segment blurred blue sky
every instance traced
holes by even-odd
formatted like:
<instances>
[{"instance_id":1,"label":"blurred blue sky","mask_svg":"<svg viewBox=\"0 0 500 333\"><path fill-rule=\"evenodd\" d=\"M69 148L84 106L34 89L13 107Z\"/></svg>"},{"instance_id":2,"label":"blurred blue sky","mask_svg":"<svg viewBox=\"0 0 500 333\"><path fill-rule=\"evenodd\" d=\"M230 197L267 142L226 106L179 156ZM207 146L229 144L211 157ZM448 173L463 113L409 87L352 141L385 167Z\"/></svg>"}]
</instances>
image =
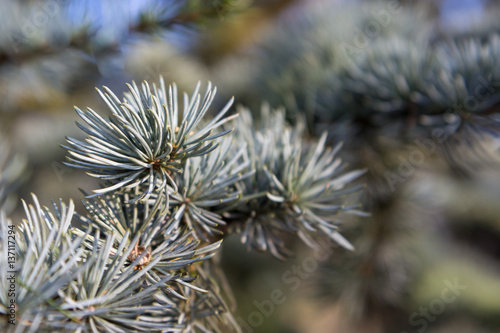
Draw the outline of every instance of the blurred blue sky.
<instances>
[{"instance_id":1,"label":"blurred blue sky","mask_svg":"<svg viewBox=\"0 0 500 333\"><path fill-rule=\"evenodd\" d=\"M459 29L465 27L471 23L480 19L483 13L485 4L483 0L441 0L441 17L443 25Z\"/></svg>"},{"instance_id":2,"label":"blurred blue sky","mask_svg":"<svg viewBox=\"0 0 500 333\"><path fill-rule=\"evenodd\" d=\"M130 0L126 2L122 0L109 0L105 1L97 0L78 1L70 0L66 9L71 20L77 26L82 24L82 22L86 22L98 31L95 42L104 43L122 38L126 32L130 23L136 20L139 13L145 10L158 9L169 10L164 14L168 16L176 12L181 5L186 2L183 0ZM480 20L481 16L484 11L484 0L434 0L440 4L441 14L441 18L444 26L459 29L466 26L475 21Z\"/></svg>"},{"instance_id":3,"label":"blurred blue sky","mask_svg":"<svg viewBox=\"0 0 500 333\"><path fill-rule=\"evenodd\" d=\"M136 22L141 12L149 11L153 12L157 15L162 15L168 17L175 14L178 10L185 2L184 0L130 0L125 2L122 0L110 0L104 1L98 0L76 1L69 1L66 10L68 15L75 26L81 26L82 23L87 23L97 31L95 38L96 43L106 43L123 38L128 32L130 24Z\"/></svg>"}]
</instances>

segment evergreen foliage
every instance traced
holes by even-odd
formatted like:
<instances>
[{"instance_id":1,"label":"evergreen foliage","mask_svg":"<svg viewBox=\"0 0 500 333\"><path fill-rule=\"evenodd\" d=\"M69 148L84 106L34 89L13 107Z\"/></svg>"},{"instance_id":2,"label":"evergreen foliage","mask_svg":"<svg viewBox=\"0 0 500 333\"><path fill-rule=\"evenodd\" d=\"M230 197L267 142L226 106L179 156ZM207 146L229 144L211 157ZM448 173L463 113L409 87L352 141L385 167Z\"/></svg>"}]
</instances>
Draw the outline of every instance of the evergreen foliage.
<instances>
[{"instance_id":1,"label":"evergreen foliage","mask_svg":"<svg viewBox=\"0 0 500 333\"><path fill-rule=\"evenodd\" d=\"M256 172L241 183L242 202L233 209L226 208L223 215L234 222L230 226L236 226L242 233L242 241L247 247L264 251L269 251L278 258L284 258L287 254L282 234L295 233L308 244L314 246L310 235L318 231L324 233L350 250L352 246L337 231L339 222L335 215L340 212L355 214L365 214L357 210L358 205L351 206L344 204L345 195L360 190L363 186L345 186L362 174L362 169L345 173L342 161L337 155L341 145L332 148L326 147L326 133L315 143L304 141L304 124L300 123L292 127L286 123L284 110L271 112L268 106L263 106L259 123L254 120L250 111L246 109L239 109L240 116L236 124L235 142L246 143L247 153L242 157L249 162L250 168Z\"/></svg>"},{"instance_id":2,"label":"evergreen foliage","mask_svg":"<svg viewBox=\"0 0 500 333\"><path fill-rule=\"evenodd\" d=\"M1 123L16 143L0 137L0 331L9 333L36 332L244 332L251 325L257 331L269 331L259 325L235 317L236 302L221 262L221 248L229 242L229 253L239 248L229 238L239 240L247 251L265 252L276 267L298 251L307 258L283 273L279 291L293 281L292 292L310 292L299 308L300 315L286 323L288 332L370 332L418 330L416 318L424 318L421 305L445 304L430 332L444 332L453 320L457 332L481 331L461 323L496 326L500 302L493 297L500 284L490 281L484 296L479 295L484 281L497 279L498 256L499 142L500 33L497 10L490 10L479 23L461 31L443 27L429 2L377 1L338 4L290 0L258 1L254 9L227 25L222 23L224 16L250 6L248 0L198 1L134 1L130 8L117 1L110 1L108 10L89 12L91 5L72 0L66 2L6 1L0 15L0 115L9 122L27 111L57 105L60 97L99 80L111 87L135 75L115 68L129 61L146 82L127 84L128 90L120 96L107 87L97 90L100 106L76 110L78 134L67 130L63 174L82 170L96 182L84 190L81 209L71 199L52 202L50 209L42 205L42 188L35 189L30 203L22 201L24 220L13 211L19 186L29 173L24 156L15 149L33 136L15 133L20 127ZM253 253L243 259L234 251L236 274L230 277L250 293L263 291L261 275L268 273L265 260L252 262ZM469 276L463 297L451 304L443 299L442 282L457 277ZM201 24L218 31L212 37L196 39L191 33ZM79 90L71 104L96 105L86 91ZM273 290L270 301L249 300L268 318L261 305L273 301ZM184 38L180 45L165 44L164 37ZM129 59L120 58L129 48L142 50ZM40 25L33 17L41 13L50 18ZM258 31L265 31L257 45L250 46ZM203 83L209 76L222 90ZM467 264L459 270L452 266L461 260ZM442 258L455 260L449 266L438 260ZM161 61L168 62L168 70L160 70ZM429 285L438 291L423 295ZM296 324L304 317L309 317L306 325ZM40 29L25 30L30 22ZM159 82L147 82L153 76L160 76ZM329 258L317 259L326 249ZM233 92L239 105L233 110ZM313 260L316 268L304 269ZM318 307L310 311L310 301Z\"/></svg>"},{"instance_id":3,"label":"evergreen foliage","mask_svg":"<svg viewBox=\"0 0 500 333\"><path fill-rule=\"evenodd\" d=\"M90 170L90 175L113 183L109 187L93 191L98 195L123 187L131 189L143 184L147 185L147 190L133 200L138 200L149 197L155 189L167 191L167 183L176 193L178 188L171 175L174 172L180 172L180 168L189 158L206 154L214 150L217 146L213 140L230 132L230 129L214 135L212 131L232 118L222 118L232 104L231 100L219 114L201 128L196 128L200 121L208 110L216 91L209 85L203 98L198 94L199 84L190 98L184 93L184 102L180 111L176 85L168 87L168 91L162 78L159 87L153 86L151 91L148 84L144 83L141 90L135 85L129 87L130 91L122 103L107 87L105 94L99 92L113 114L107 122L91 109L84 111L76 109L81 118L86 122L89 128L79 125L90 137L84 142L69 138L68 141L72 147L66 147L70 153L67 165Z\"/></svg>"},{"instance_id":4,"label":"evergreen foliage","mask_svg":"<svg viewBox=\"0 0 500 333\"><path fill-rule=\"evenodd\" d=\"M290 30L286 21L277 26L273 34L262 42L261 50L268 55L257 66L262 72L255 75L254 86L274 105L287 105L288 109L296 113L305 112L309 128L319 135L325 127L341 139L356 139L361 127L365 133L383 127L386 132L394 132L395 124L399 130L394 134L404 133L408 136L423 136L437 127L448 126L451 133L456 132L462 123L473 121L478 117L491 114L491 108L498 103L499 68L498 61L498 30L493 27L487 32L482 30L472 34L447 34L439 32L438 27L434 27L426 6L399 6L391 11L391 6L383 1L361 6L352 5L339 6L324 4L306 6L304 13L295 20L299 21ZM349 18L349 22L340 23L343 18ZM292 48L289 43L293 43L293 52L284 51Z\"/></svg>"},{"instance_id":5,"label":"evergreen foliage","mask_svg":"<svg viewBox=\"0 0 500 333\"><path fill-rule=\"evenodd\" d=\"M381 332L395 330L408 331L408 318L412 318L411 291L421 272L431 270L420 265L430 253L415 253L417 240L427 245L429 240L418 239L420 228L436 228L436 242L445 242L441 234L443 221L449 218L447 227L452 228L454 218L444 217L439 214L438 204L429 204L428 212L415 213L412 198L406 191L414 178L421 179L433 168L450 167L450 174L440 176L470 181L480 188L482 172L498 173L499 100L498 25L492 17L498 16L497 8L488 8L483 21L475 27L463 31L445 30L425 5L378 1L352 4L308 3L301 7L301 11L289 11L257 45L258 55L245 65L252 68L252 74L246 84L250 93L243 97L246 103L253 106L255 90L274 106L285 105L287 109L286 117L300 127L307 127L312 136L323 139L322 133L327 130L329 143L345 140L345 158L356 166L367 169L365 198L361 201L372 216L343 230L356 249L355 253L339 251L314 274L314 288L322 300L334 305L348 320L339 320L338 329L344 331L344 322L354 331L371 331L373 319L379 320ZM271 199L284 200L283 178L278 174L279 182L274 182ZM274 125L277 121L253 112L254 116L264 118L263 123ZM404 324L388 318L386 313L394 313ZM431 192L425 193L438 203L441 199ZM478 213L480 221L490 218ZM476 217L471 217L471 224L477 223ZM486 194L480 202L489 201ZM464 205L459 199L456 208ZM266 207L261 201L256 207Z\"/></svg>"},{"instance_id":6,"label":"evergreen foliage","mask_svg":"<svg viewBox=\"0 0 500 333\"><path fill-rule=\"evenodd\" d=\"M331 219L332 214L343 212L362 214L355 206L343 205L343 197L362 188L346 186L364 172L360 171L346 172L337 154L340 147L327 148L324 134L317 143L302 141L303 126L292 127L285 122L284 113L263 108L261 127L255 127L250 111L241 109L241 120L233 124L238 129L232 140L226 137L233 129L219 129L238 115L223 118L231 106L232 100L212 119L205 119L216 90L209 84L205 94L201 97L198 84L190 98L185 92L182 105L178 102L176 85L167 88L161 77L159 88L144 81L140 90L134 82L122 102L107 88L99 93L110 109L111 115L107 121L91 109L75 110L88 126L77 125L89 136L83 141L67 138L68 166L88 170L88 174L103 181L102 186L83 200L87 214L74 213L74 203L54 205L53 211L41 206L34 195L34 205L25 205L26 217L16 236L19 249L17 283L24 287L15 295L20 317L16 330L120 332L153 331L170 332L183 331L196 332L238 330L216 280L225 281L211 260L226 233L240 231L247 247L269 252L282 259L286 252L279 233L292 231L313 247L312 235L318 229L349 249L353 247L338 232L338 218ZM8 297L2 294L2 313L8 315Z\"/></svg>"}]
</instances>

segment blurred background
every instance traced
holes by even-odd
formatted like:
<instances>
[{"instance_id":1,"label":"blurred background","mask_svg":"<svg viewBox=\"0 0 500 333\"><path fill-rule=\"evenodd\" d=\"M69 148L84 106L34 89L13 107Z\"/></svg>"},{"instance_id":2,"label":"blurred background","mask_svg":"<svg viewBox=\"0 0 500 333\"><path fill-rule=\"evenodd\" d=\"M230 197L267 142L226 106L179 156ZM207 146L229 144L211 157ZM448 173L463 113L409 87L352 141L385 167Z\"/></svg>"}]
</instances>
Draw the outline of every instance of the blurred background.
<instances>
[{"instance_id":1,"label":"blurred background","mask_svg":"<svg viewBox=\"0 0 500 333\"><path fill-rule=\"evenodd\" d=\"M160 75L189 93L198 81L211 81L219 88L214 112L233 95L238 103L249 107L258 115L263 101L275 108L285 107L291 124L299 117L306 118L310 140L328 130L330 145L343 140L342 157L354 168L367 168L367 175L360 181L368 185L361 198L370 217L342 217L343 233L357 248L351 253L324 240L316 252L291 239L290 246L297 255L283 263L266 254L246 252L237 235L228 237L222 251L222 262L237 303L236 317L244 332L332 333L337 332L500 332L500 144L499 135L500 89L500 4L493 0L389 0L385 1L285 0L136 0L132 1L104 0L0 0L0 184L8 184L9 193L0 193L0 199L16 222L24 216L18 198L28 198L33 191L44 205L58 199L80 201L80 189L94 189L93 179L62 164L66 156L61 146L67 137L83 138L72 106L89 107L105 115L108 111L93 87L109 86L118 96L131 80L157 82Z\"/></svg>"}]
</instances>

